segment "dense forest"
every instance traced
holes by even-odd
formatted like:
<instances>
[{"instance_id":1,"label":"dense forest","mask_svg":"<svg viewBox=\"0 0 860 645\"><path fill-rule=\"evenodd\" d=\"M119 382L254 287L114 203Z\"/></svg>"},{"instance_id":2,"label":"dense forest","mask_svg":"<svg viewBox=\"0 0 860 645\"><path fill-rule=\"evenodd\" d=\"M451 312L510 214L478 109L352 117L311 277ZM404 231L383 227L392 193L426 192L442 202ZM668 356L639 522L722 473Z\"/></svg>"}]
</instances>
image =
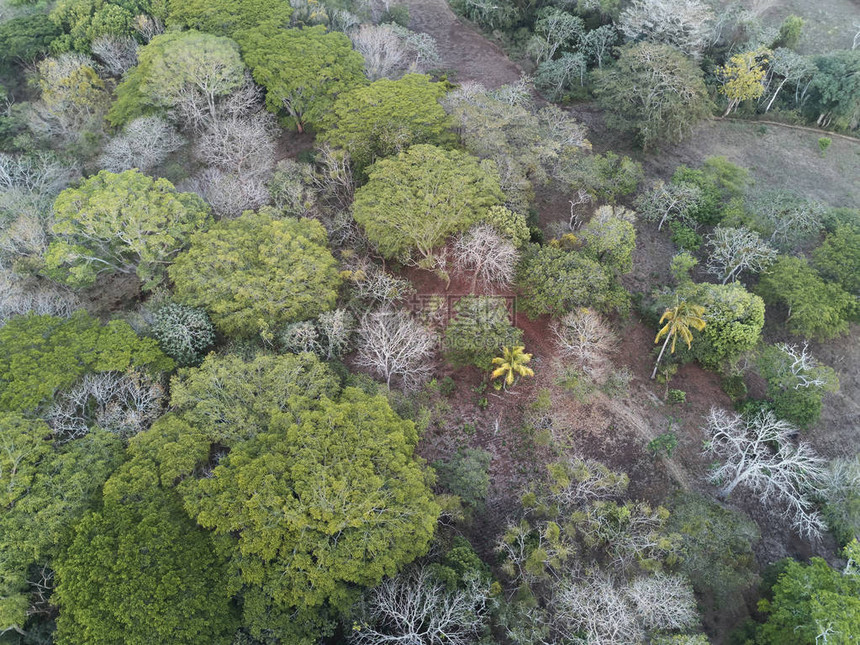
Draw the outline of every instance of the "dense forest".
<instances>
[{"instance_id":1,"label":"dense forest","mask_svg":"<svg viewBox=\"0 0 860 645\"><path fill-rule=\"evenodd\" d=\"M856 0L449 0L95 0L0 0L0 644L79 645L848 645L860 642L860 9Z\"/></svg>"}]
</instances>

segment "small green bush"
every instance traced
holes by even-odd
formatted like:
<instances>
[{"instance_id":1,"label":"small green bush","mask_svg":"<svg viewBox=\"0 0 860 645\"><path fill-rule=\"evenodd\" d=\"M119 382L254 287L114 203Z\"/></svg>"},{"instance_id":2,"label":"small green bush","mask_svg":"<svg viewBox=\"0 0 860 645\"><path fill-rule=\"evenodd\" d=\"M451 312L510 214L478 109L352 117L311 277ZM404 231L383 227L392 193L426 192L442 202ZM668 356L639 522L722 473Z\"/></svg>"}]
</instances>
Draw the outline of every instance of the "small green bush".
<instances>
[{"instance_id":1,"label":"small green bush","mask_svg":"<svg viewBox=\"0 0 860 645\"><path fill-rule=\"evenodd\" d=\"M678 440L676 434L670 431L660 435L647 444L647 448L653 458L663 454L668 458L671 457L678 444Z\"/></svg>"},{"instance_id":2,"label":"small green bush","mask_svg":"<svg viewBox=\"0 0 860 645\"><path fill-rule=\"evenodd\" d=\"M382 15L380 21L381 24L392 23L408 28L410 20L410 15L409 8L404 5L392 5Z\"/></svg>"},{"instance_id":3,"label":"small green bush","mask_svg":"<svg viewBox=\"0 0 860 645\"><path fill-rule=\"evenodd\" d=\"M822 137L818 139L818 143L820 151L821 156L824 157L828 149L832 143L832 139L829 137Z\"/></svg>"},{"instance_id":4,"label":"small green bush","mask_svg":"<svg viewBox=\"0 0 860 645\"><path fill-rule=\"evenodd\" d=\"M667 396L667 402L674 405L681 404L686 402L686 392L682 390L674 389L669 389Z\"/></svg>"},{"instance_id":5,"label":"small green bush","mask_svg":"<svg viewBox=\"0 0 860 645\"><path fill-rule=\"evenodd\" d=\"M703 238L692 228L677 221L669 222L669 227L672 233L671 238L672 242L680 249L692 252L699 250L703 242Z\"/></svg>"}]
</instances>

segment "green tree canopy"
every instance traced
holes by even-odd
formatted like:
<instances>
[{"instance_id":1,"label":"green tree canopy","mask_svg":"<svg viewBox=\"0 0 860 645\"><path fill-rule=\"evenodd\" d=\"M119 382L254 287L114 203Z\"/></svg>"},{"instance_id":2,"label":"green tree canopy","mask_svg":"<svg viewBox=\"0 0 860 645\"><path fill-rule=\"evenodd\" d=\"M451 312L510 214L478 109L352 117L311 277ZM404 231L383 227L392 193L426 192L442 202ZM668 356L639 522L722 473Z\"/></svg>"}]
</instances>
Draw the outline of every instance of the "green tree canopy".
<instances>
[{"instance_id":1,"label":"green tree canopy","mask_svg":"<svg viewBox=\"0 0 860 645\"><path fill-rule=\"evenodd\" d=\"M171 383L171 407L185 420L206 434L209 442L230 446L241 440L253 438L260 432L266 431L272 412L309 408L322 397L336 398L339 388L337 377L313 354L272 356L262 355L248 362L235 355L220 356L211 354L198 369L181 369Z\"/></svg>"},{"instance_id":2,"label":"green tree canopy","mask_svg":"<svg viewBox=\"0 0 860 645\"><path fill-rule=\"evenodd\" d=\"M594 71L596 92L600 103L607 111L607 122L611 127L632 132L643 148L678 141L687 135L699 120L709 115L710 104L701 69L696 63L674 48L668 45L641 42L622 46L616 65Z\"/></svg>"},{"instance_id":3,"label":"green tree canopy","mask_svg":"<svg viewBox=\"0 0 860 645\"><path fill-rule=\"evenodd\" d=\"M485 215L490 207L500 205L504 199L494 165L458 151L447 151L432 145L418 144L394 157L378 161L368 170L369 182L356 191L353 211L355 219L364 229L369 239L385 257L406 259L415 249L422 258L432 258L434 249L443 243L449 235L466 229Z\"/></svg>"},{"instance_id":4,"label":"green tree canopy","mask_svg":"<svg viewBox=\"0 0 860 645\"><path fill-rule=\"evenodd\" d=\"M860 226L844 224L837 227L833 233L828 234L820 246L813 251L813 265L825 279L840 284L845 291L860 297Z\"/></svg>"},{"instance_id":5,"label":"green tree canopy","mask_svg":"<svg viewBox=\"0 0 860 645\"><path fill-rule=\"evenodd\" d=\"M534 317L544 314L559 315L578 307L585 306L603 308L611 304L617 304L617 288L610 274L595 260L580 252L552 245L542 246L531 244L526 249L518 270L518 283L523 291L522 305L528 315Z\"/></svg>"},{"instance_id":6,"label":"green tree canopy","mask_svg":"<svg viewBox=\"0 0 860 645\"><path fill-rule=\"evenodd\" d=\"M445 84L431 82L428 75L408 74L398 80L381 79L369 85L356 88L339 96L332 108L321 120L322 140L348 151L356 169L360 172L378 159L400 152L412 145L422 143L441 145L453 142L453 134L449 129L451 122L438 100L446 94Z\"/></svg>"},{"instance_id":7,"label":"green tree canopy","mask_svg":"<svg viewBox=\"0 0 860 645\"><path fill-rule=\"evenodd\" d=\"M806 259L792 256L781 256L762 276L757 291L768 304L781 304L788 308L786 326L791 333L809 338L828 339L844 333L848 328L848 320L857 310L857 298L846 292L837 284L824 281L809 265Z\"/></svg>"},{"instance_id":8,"label":"green tree canopy","mask_svg":"<svg viewBox=\"0 0 860 645\"><path fill-rule=\"evenodd\" d=\"M230 39L192 30L169 32L155 37L138 52L138 65L129 72L116 90L116 100L106 117L114 125L121 125L154 110L161 109L175 109L184 120L192 120L215 116L216 100L236 90L244 82L244 67L237 43Z\"/></svg>"},{"instance_id":9,"label":"green tree canopy","mask_svg":"<svg viewBox=\"0 0 860 645\"><path fill-rule=\"evenodd\" d=\"M428 487L431 481L412 455L418 436L414 424L395 415L385 398L347 387L340 395L333 374L311 354L258 357L243 366L240 358L209 356L199 370L184 370L175 381L173 403L178 413L161 418L151 429L132 438L130 451L154 460L162 482L177 482L188 513L201 525L213 530L220 551L230 558L242 593L246 623L256 635L265 629L290 643L316 643L330 611L346 612L363 586L373 586L427 550L439 510Z\"/></svg>"},{"instance_id":10,"label":"green tree canopy","mask_svg":"<svg viewBox=\"0 0 860 645\"><path fill-rule=\"evenodd\" d=\"M288 26L293 10L289 3L278 0L167 0L167 25L177 24L190 29L194 29L216 35L233 37L238 31L257 28L265 22L267 28L281 29Z\"/></svg>"},{"instance_id":11,"label":"green tree canopy","mask_svg":"<svg viewBox=\"0 0 860 645\"><path fill-rule=\"evenodd\" d=\"M692 347L692 355L705 366L714 369L750 350L757 344L764 322L764 304L761 298L749 292L740 284L736 283L721 285L702 283L695 286L693 295L688 296L691 300L705 307L706 313L704 317L707 324Z\"/></svg>"},{"instance_id":12,"label":"green tree canopy","mask_svg":"<svg viewBox=\"0 0 860 645\"><path fill-rule=\"evenodd\" d=\"M49 20L48 16L42 13L35 14L11 19L0 24L0 69L9 69L13 63L28 63L47 52L50 44L60 33L59 28Z\"/></svg>"},{"instance_id":13,"label":"green tree canopy","mask_svg":"<svg viewBox=\"0 0 860 645\"><path fill-rule=\"evenodd\" d=\"M624 274L632 270L632 253L635 247L635 241L636 235L634 226L635 214L621 207L604 206L599 208L592 218L580 231L578 235L585 243L584 252L616 274Z\"/></svg>"},{"instance_id":14,"label":"green tree canopy","mask_svg":"<svg viewBox=\"0 0 860 645\"><path fill-rule=\"evenodd\" d=\"M760 600L759 609L767 615L767 622L760 627L756 635L756 642L765 645L782 645L786 643L794 643L798 645L814 645L820 641L817 637L829 629L828 642L848 645L860 631L860 574L839 572L830 567L825 560L814 556L807 565L792 560L788 560L770 592L771 599Z\"/></svg>"},{"instance_id":15,"label":"green tree canopy","mask_svg":"<svg viewBox=\"0 0 860 645\"><path fill-rule=\"evenodd\" d=\"M513 326L504 299L488 296L462 297L455 306L456 315L450 320L445 330L446 354L455 365L473 364L484 371L490 369L493 359L501 353L503 347L521 345L522 330Z\"/></svg>"},{"instance_id":16,"label":"green tree canopy","mask_svg":"<svg viewBox=\"0 0 860 645\"><path fill-rule=\"evenodd\" d=\"M348 36L338 32L328 32L322 25L300 29L272 30L248 30L237 35L246 63L252 68L254 79L267 90L266 105L271 112L288 116L301 132L306 125L316 128L330 110L338 95L365 84L363 56L353 50Z\"/></svg>"},{"instance_id":17,"label":"green tree canopy","mask_svg":"<svg viewBox=\"0 0 860 645\"><path fill-rule=\"evenodd\" d=\"M334 307L340 280L337 264L327 247L327 233L320 223L311 219L275 218L271 209L264 209L257 213L248 211L235 220L218 222L210 230L192 235L190 248L178 256L168 273L175 286L177 299L185 304L205 308L220 331L226 334L249 336L268 331L283 324L313 317Z\"/></svg>"},{"instance_id":18,"label":"green tree canopy","mask_svg":"<svg viewBox=\"0 0 860 645\"><path fill-rule=\"evenodd\" d=\"M150 15L155 13L152 0L59 0L50 13L50 19L66 33L55 40L51 48L58 52L72 50L88 53L91 42L99 36L132 36L134 32L134 18L139 15Z\"/></svg>"},{"instance_id":19,"label":"green tree canopy","mask_svg":"<svg viewBox=\"0 0 860 645\"><path fill-rule=\"evenodd\" d=\"M145 369L153 373L173 370L173 361L163 354L154 339L139 338L127 323L113 320L104 326L84 312L79 310L69 319L34 314L12 317L0 330L0 410L25 411L37 409L51 399L55 392L71 386L85 373L111 371L124 371L132 367Z\"/></svg>"},{"instance_id":20,"label":"green tree canopy","mask_svg":"<svg viewBox=\"0 0 860 645\"><path fill-rule=\"evenodd\" d=\"M54 232L58 237L50 246L46 255L46 266L51 276L75 287L90 286L102 273L136 273L143 283L143 289L151 289L162 281L166 266L180 250L185 247L192 232L208 226L211 220L209 208L196 194L178 193L169 181L162 178L154 179L133 169L117 174L104 171L83 181L79 187L66 189L57 198L54 205Z\"/></svg>"},{"instance_id":21,"label":"green tree canopy","mask_svg":"<svg viewBox=\"0 0 860 645\"><path fill-rule=\"evenodd\" d=\"M838 50L814 57L813 62L817 70L812 79L809 99L804 107L809 119L852 129L857 127L860 122L860 49Z\"/></svg>"},{"instance_id":22,"label":"green tree canopy","mask_svg":"<svg viewBox=\"0 0 860 645\"><path fill-rule=\"evenodd\" d=\"M83 642L96 644L203 643L230 644L237 621L230 604L233 588L228 584L224 562L216 554L208 534L195 525L183 510L181 501L175 490L161 486L153 463L139 457L122 466L104 485L104 508L89 514L78 524L73 542L55 561L57 584L54 598L60 609L57 625L56 643L71 645Z\"/></svg>"},{"instance_id":23,"label":"green tree canopy","mask_svg":"<svg viewBox=\"0 0 860 645\"><path fill-rule=\"evenodd\" d=\"M29 604L28 568L32 565L43 566L60 554L70 540L75 523L100 499L102 485L114 469L122 462L124 455L121 439L107 431L95 430L81 438L58 446L51 442L51 430L44 422L25 418L16 413L0 413L0 549L0 631L14 627L23 628Z\"/></svg>"}]
</instances>

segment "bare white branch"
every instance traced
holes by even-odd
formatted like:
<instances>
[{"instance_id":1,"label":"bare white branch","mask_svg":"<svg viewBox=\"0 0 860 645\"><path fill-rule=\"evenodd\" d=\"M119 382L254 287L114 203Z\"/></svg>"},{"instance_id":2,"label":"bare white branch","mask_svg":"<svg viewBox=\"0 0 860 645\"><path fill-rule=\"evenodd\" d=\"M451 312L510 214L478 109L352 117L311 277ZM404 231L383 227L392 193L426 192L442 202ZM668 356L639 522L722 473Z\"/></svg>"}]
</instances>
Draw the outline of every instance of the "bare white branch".
<instances>
[{"instance_id":1,"label":"bare white branch","mask_svg":"<svg viewBox=\"0 0 860 645\"><path fill-rule=\"evenodd\" d=\"M747 271L754 273L758 273L766 269L776 260L778 252L762 239L758 233L745 227L733 228L724 228L718 226L708 238L709 253L707 265L708 272L720 279L724 285L730 281L735 281L742 272Z\"/></svg>"},{"instance_id":2,"label":"bare white branch","mask_svg":"<svg viewBox=\"0 0 860 645\"><path fill-rule=\"evenodd\" d=\"M816 539L826 526L813 500L825 481L824 463L805 442L793 443L792 438L798 430L789 423L778 419L769 411L760 413L751 419L746 419L737 414L713 407L707 417L707 431L711 438L705 445L705 452L716 454L723 462L716 465L711 474L711 480L721 487L721 495L726 498L737 486L742 485L760 496L762 502L775 502L782 507L782 513L803 538Z\"/></svg>"},{"instance_id":3,"label":"bare white branch","mask_svg":"<svg viewBox=\"0 0 860 645\"><path fill-rule=\"evenodd\" d=\"M393 381L399 380L405 390L415 390L427 380L432 372L431 361L435 352L437 341L435 335L404 312L383 309L364 315L358 331L360 340L356 359L356 363L383 379L390 389Z\"/></svg>"},{"instance_id":4,"label":"bare white branch","mask_svg":"<svg viewBox=\"0 0 860 645\"><path fill-rule=\"evenodd\" d=\"M714 16L712 10L705 4L696 0L633 0L629 7L621 14L619 26L623 34L630 40L649 40L670 45L691 56L698 58L710 41Z\"/></svg>"},{"instance_id":5,"label":"bare white branch","mask_svg":"<svg viewBox=\"0 0 860 645\"><path fill-rule=\"evenodd\" d=\"M489 224L478 224L458 236L455 240L453 249L456 264L459 269L474 272L472 291L478 281L486 285L505 287L513 282L519 254L512 242L501 235Z\"/></svg>"},{"instance_id":6,"label":"bare white branch","mask_svg":"<svg viewBox=\"0 0 860 645\"><path fill-rule=\"evenodd\" d=\"M184 144L184 140L176 131L170 123L158 116L146 116L135 119L127 124L120 135L116 136L107 143L99 160L100 164L104 169L117 173L133 168L147 172L164 162L168 155L177 150Z\"/></svg>"}]
</instances>

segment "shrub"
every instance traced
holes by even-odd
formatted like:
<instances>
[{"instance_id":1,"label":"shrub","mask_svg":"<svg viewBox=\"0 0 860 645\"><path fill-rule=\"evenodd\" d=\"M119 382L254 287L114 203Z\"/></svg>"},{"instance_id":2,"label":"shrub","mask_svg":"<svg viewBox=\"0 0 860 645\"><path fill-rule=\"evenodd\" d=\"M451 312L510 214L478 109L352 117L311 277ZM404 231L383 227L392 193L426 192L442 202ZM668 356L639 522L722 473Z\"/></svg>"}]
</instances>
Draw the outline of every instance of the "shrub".
<instances>
[{"instance_id":1,"label":"shrub","mask_svg":"<svg viewBox=\"0 0 860 645\"><path fill-rule=\"evenodd\" d=\"M198 365L215 342L215 331L207 313L201 309L174 303L170 303L156 311L152 332L164 352L176 361L180 367Z\"/></svg>"},{"instance_id":2,"label":"shrub","mask_svg":"<svg viewBox=\"0 0 860 645\"><path fill-rule=\"evenodd\" d=\"M489 369L495 356L499 354L502 347L519 345L522 337L522 331L511 324L506 306L503 300L489 296L462 297L455 306L456 315L449 322L445 332L448 357L453 364L461 366L471 364L483 370Z\"/></svg>"},{"instance_id":3,"label":"shrub","mask_svg":"<svg viewBox=\"0 0 860 645\"><path fill-rule=\"evenodd\" d=\"M483 506L489 487L490 482L488 470L492 457L491 453L481 449L467 448L458 451L450 460L434 462L433 467L437 473L439 485L445 490L460 497L464 505L471 509L477 509Z\"/></svg>"},{"instance_id":4,"label":"shrub","mask_svg":"<svg viewBox=\"0 0 860 645\"><path fill-rule=\"evenodd\" d=\"M678 444L677 435L673 432L668 432L660 435L648 443L647 448L653 458L664 453L667 458L671 457Z\"/></svg>"}]
</instances>

